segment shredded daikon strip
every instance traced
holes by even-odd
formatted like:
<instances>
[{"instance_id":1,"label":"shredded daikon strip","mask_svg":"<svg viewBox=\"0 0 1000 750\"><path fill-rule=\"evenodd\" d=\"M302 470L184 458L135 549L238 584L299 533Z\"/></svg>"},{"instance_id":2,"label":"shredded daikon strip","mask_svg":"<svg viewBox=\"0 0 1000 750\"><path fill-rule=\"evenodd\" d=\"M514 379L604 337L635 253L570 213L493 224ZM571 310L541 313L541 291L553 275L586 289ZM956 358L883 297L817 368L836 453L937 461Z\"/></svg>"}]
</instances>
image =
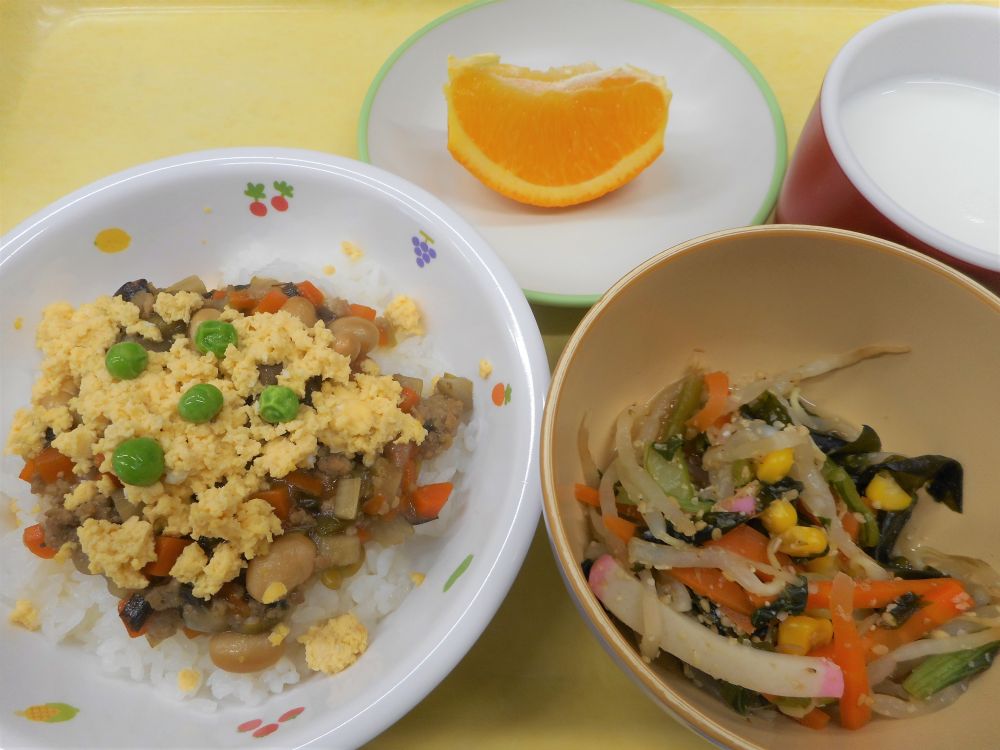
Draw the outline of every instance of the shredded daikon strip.
<instances>
[{"instance_id":1,"label":"shredded daikon strip","mask_svg":"<svg viewBox=\"0 0 1000 750\"><path fill-rule=\"evenodd\" d=\"M666 530L666 524L662 513L649 508L648 504L641 501L638 507L650 533L654 538L666 544L674 547L683 548L687 546L685 542L669 535Z\"/></svg>"},{"instance_id":2,"label":"shredded daikon strip","mask_svg":"<svg viewBox=\"0 0 1000 750\"><path fill-rule=\"evenodd\" d=\"M793 384L853 365L861 361L887 354L898 354L910 352L910 347L891 345L874 345L859 348L851 351L817 360L794 369L765 377L735 388L731 397L734 402L734 408L749 403L768 390L781 395L787 394Z\"/></svg>"},{"instance_id":3,"label":"shredded daikon strip","mask_svg":"<svg viewBox=\"0 0 1000 750\"><path fill-rule=\"evenodd\" d=\"M802 398L800 391L797 387L791 390L787 401L781 399L794 423L824 434L836 434L850 442L857 439L863 431L861 427L833 414L821 412L820 408Z\"/></svg>"},{"instance_id":4,"label":"shredded daikon strip","mask_svg":"<svg viewBox=\"0 0 1000 750\"><path fill-rule=\"evenodd\" d=\"M807 430L801 427L791 426L779 431L759 420L753 420L735 432L724 441L707 449L704 454L703 465L708 470L731 464L735 461L762 456L773 451L794 447L805 443L812 444Z\"/></svg>"},{"instance_id":5,"label":"shredded daikon strip","mask_svg":"<svg viewBox=\"0 0 1000 750\"><path fill-rule=\"evenodd\" d=\"M917 701L906 700L882 693L873 693L872 712L888 718L910 718L935 712L948 706L960 697L967 689L967 683L960 682L943 689L925 700Z\"/></svg>"},{"instance_id":6,"label":"shredded daikon strip","mask_svg":"<svg viewBox=\"0 0 1000 750\"><path fill-rule=\"evenodd\" d=\"M602 516L613 518L618 518L618 514L616 504L616 498L614 492L614 486L618 480L617 462L612 462L606 470L600 481L598 492Z\"/></svg>"},{"instance_id":7,"label":"shredded daikon strip","mask_svg":"<svg viewBox=\"0 0 1000 750\"><path fill-rule=\"evenodd\" d=\"M661 579L661 585L667 592L669 596L669 604L675 611L682 612L687 612L692 610L692 602L690 593L686 586L676 579L669 576L663 576Z\"/></svg>"},{"instance_id":8,"label":"shredded daikon strip","mask_svg":"<svg viewBox=\"0 0 1000 750\"><path fill-rule=\"evenodd\" d=\"M628 555L626 545L620 538L616 536L604 525L601 515L593 508L588 508L591 525L595 535L598 537L607 549L615 558L624 562L628 560Z\"/></svg>"},{"instance_id":9,"label":"shredded daikon strip","mask_svg":"<svg viewBox=\"0 0 1000 750\"><path fill-rule=\"evenodd\" d=\"M897 666L902 663L935 655L975 648L1000 640L1000 628L993 627L974 633L969 633L948 638L926 638L905 645L871 662L868 667L869 683L875 685L891 676Z\"/></svg>"},{"instance_id":10,"label":"shredded daikon strip","mask_svg":"<svg viewBox=\"0 0 1000 750\"><path fill-rule=\"evenodd\" d=\"M717 568L749 592L763 596L774 596L780 593L793 578L780 568L755 562L724 549L689 547L685 549L676 549L633 538L628 545L629 559L631 563L662 570L679 567ZM763 582L756 575L757 571L774 577L771 582Z\"/></svg>"},{"instance_id":11,"label":"shredded daikon strip","mask_svg":"<svg viewBox=\"0 0 1000 750\"><path fill-rule=\"evenodd\" d=\"M658 392L648 401L642 413L643 415L636 432L636 439L643 447L654 441L658 435L662 421L671 403L677 397L682 381L677 381Z\"/></svg>"},{"instance_id":12,"label":"shredded daikon strip","mask_svg":"<svg viewBox=\"0 0 1000 750\"><path fill-rule=\"evenodd\" d=\"M640 653L646 661L651 661L659 655L659 644L662 638L662 620L659 609L661 605L656 591L654 579L649 571L641 571L638 577L643 586L641 603L642 607L642 619L643 627L641 632Z\"/></svg>"},{"instance_id":13,"label":"shredded daikon strip","mask_svg":"<svg viewBox=\"0 0 1000 750\"><path fill-rule=\"evenodd\" d=\"M587 424L589 413L585 413L582 418L578 432L578 449L584 483L588 486L593 487L599 482L600 474L591 452L589 444L589 428Z\"/></svg>"}]
</instances>

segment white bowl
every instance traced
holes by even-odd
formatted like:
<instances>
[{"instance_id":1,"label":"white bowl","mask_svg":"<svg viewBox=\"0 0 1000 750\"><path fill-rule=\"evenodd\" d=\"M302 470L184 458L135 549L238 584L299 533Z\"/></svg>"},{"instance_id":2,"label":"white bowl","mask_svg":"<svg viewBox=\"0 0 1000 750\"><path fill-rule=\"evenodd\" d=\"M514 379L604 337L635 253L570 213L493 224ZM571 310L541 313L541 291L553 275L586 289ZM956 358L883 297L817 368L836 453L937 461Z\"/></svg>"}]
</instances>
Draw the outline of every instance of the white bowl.
<instances>
[{"instance_id":1,"label":"white bowl","mask_svg":"<svg viewBox=\"0 0 1000 750\"><path fill-rule=\"evenodd\" d=\"M540 503L537 457L539 420L549 372L539 333L523 294L491 249L468 224L431 195L375 167L321 153L271 148L209 151L162 160L108 177L65 198L13 229L0 244L0 429L6 438L15 409L27 405L40 358L32 335L44 306L59 299L78 304L112 292L125 281L143 277L163 286L193 273L213 282L242 268L249 274L278 258L335 292L339 284L377 265L390 288L418 300L439 354L451 371L475 380L475 417L481 426L478 443L456 491L456 515L446 535L416 546L413 567L427 579L371 632L369 649L353 667L331 678L317 673L252 708L226 704L210 714L128 679L103 675L95 655L78 647L54 646L41 635L9 625L5 602L0 636L0 738L3 746L197 747L298 746L321 738L325 747L354 747L370 739L411 709L456 665L490 621L519 569L537 523ZM246 183L264 184L270 200L275 180L295 186L285 211L270 204L264 217L251 212ZM18 476L21 460L3 457L0 490L29 510L35 502ZM31 721L15 712L46 703L64 703L79 710L71 720L55 723ZM118 227L131 237L127 250L111 254L94 247L99 232ZM413 237L436 250L431 262L417 266ZM347 239L364 250L365 257L352 263L339 247ZM490 394L499 383L509 387L509 401L495 406ZM479 359L489 359L495 369L489 380L478 377ZM13 514L3 513L1 532L13 529ZM278 719L299 706L305 709L291 721ZM337 272L326 277L322 269L331 264Z\"/></svg>"}]
</instances>

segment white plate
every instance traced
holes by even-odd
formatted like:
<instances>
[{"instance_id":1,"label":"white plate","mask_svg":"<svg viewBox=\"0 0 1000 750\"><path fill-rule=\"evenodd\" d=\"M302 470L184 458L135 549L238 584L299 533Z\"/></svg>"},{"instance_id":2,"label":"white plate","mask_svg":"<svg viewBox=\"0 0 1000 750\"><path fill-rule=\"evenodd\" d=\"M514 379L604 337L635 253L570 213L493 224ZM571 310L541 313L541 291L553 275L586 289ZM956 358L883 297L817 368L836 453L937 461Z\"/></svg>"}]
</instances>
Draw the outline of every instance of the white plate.
<instances>
[{"instance_id":1,"label":"white plate","mask_svg":"<svg viewBox=\"0 0 1000 750\"><path fill-rule=\"evenodd\" d=\"M356 748L403 715L443 679L482 633L513 582L537 526L540 506L537 449L541 404L549 380L545 354L530 308L503 264L470 226L432 196L398 178L365 164L308 150L238 148L191 154L148 164L108 177L58 201L0 239L0 434L5 442L15 409L27 405L40 360L33 338L45 305L62 299L75 305L115 291L124 281L143 277L162 285L196 272L214 285L222 274L242 279L274 262L288 263L332 293L348 293L370 273L379 273L387 286L416 298L442 358L457 373L474 379L474 410L482 431L456 485L453 523L442 537L409 539L413 568L427 578L370 632L369 648L354 667L332 677L316 674L255 706L223 705L214 713L166 695L155 686L101 673L101 656L76 645L53 645L42 635L7 623L16 572L29 563L6 505L14 497L23 511L19 525L33 524L35 499L17 475L24 463L13 456L0 456L0 582L0 728L0 747L294 748L320 739L324 748ZM28 707L63 703L61 722L43 723ZM102 239L112 227L129 239L125 250L109 255ZM365 250L363 259L351 262L341 250L340 241L349 239ZM45 629L58 623L48 600L36 597ZM280 202L271 186L278 180L292 185L294 196ZM479 358L488 358L495 367L489 380L478 377ZM258 183L266 201L253 201L243 193L249 183ZM385 299L367 302L384 310Z\"/></svg>"},{"instance_id":2,"label":"white plate","mask_svg":"<svg viewBox=\"0 0 1000 750\"><path fill-rule=\"evenodd\" d=\"M770 88L748 59L719 34L683 13L642 0L504 0L471 4L439 18L410 37L385 63L369 89L359 123L359 156L423 186L472 222L494 247L533 302L573 306L589 305L630 269L669 246L712 231L764 222L772 209L786 165L786 143L782 116ZM628 185L596 201L567 209L538 209L506 199L483 185L452 158L447 149L447 110L442 88L447 79L447 55L461 57L484 52L500 53L503 62L541 68L592 61L605 68L631 64L665 76L673 93L663 155Z\"/></svg>"}]
</instances>

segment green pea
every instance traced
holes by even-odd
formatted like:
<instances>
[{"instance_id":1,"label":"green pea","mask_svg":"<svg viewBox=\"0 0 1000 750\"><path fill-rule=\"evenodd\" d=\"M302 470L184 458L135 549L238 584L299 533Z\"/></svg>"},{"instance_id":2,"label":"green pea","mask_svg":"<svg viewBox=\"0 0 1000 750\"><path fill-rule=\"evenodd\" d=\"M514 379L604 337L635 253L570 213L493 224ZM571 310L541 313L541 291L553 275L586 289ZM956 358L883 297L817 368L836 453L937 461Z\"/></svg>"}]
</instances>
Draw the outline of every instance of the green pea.
<instances>
[{"instance_id":1,"label":"green pea","mask_svg":"<svg viewBox=\"0 0 1000 750\"><path fill-rule=\"evenodd\" d=\"M224 357L226 350L230 344L238 347L238 338L236 330L232 324L219 320L207 320L199 325L195 335L195 345L197 350L202 353L212 352L220 359Z\"/></svg>"},{"instance_id":2,"label":"green pea","mask_svg":"<svg viewBox=\"0 0 1000 750\"><path fill-rule=\"evenodd\" d=\"M282 386L266 386L259 397L259 411L262 419L273 424L289 421L296 417L299 407L299 398L292 389Z\"/></svg>"},{"instance_id":3,"label":"green pea","mask_svg":"<svg viewBox=\"0 0 1000 750\"><path fill-rule=\"evenodd\" d=\"M128 380L136 378L146 369L148 362L148 352L137 342L126 341L112 345L106 353L105 362L108 372L114 377L119 379Z\"/></svg>"},{"instance_id":4,"label":"green pea","mask_svg":"<svg viewBox=\"0 0 1000 750\"><path fill-rule=\"evenodd\" d=\"M146 437L140 437L127 440L119 444L115 450L112 459L113 470L117 477L125 484L141 486L149 486L155 484L163 476L165 467L163 449L156 440Z\"/></svg>"},{"instance_id":5,"label":"green pea","mask_svg":"<svg viewBox=\"0 0 1000 750\"><path fill-rule=\"evenodd\" d=\"M222 393L216 386L205 383L192 386L183 393L178 403L178 412L183 420L194 423L204 423L212 420L221 410L224 401Z\"/></svg>"}]
</instances>

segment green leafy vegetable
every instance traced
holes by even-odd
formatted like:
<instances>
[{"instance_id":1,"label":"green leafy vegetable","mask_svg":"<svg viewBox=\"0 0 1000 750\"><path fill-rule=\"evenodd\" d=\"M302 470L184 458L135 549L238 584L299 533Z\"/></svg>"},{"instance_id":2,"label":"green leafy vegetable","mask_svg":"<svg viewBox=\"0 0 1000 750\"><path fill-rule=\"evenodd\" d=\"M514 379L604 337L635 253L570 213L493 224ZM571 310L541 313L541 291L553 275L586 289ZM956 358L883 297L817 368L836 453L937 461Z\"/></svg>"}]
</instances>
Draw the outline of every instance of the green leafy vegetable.
<instances>
[{"instance_id":1,"label":"green leafy vegetable","mask_svg":"<svg viewBox=\"0 0 1000 750\"><path fill-rule=\"evenodd\" d=\"M755 710L768 706L768 701L758 692L718 679L719 694L724 702L739 714L745 716Z\"/></svg>"},{"instance_id":2,"label":"green leafy vegetable","mask_svg":"<svg viewBox=\"0 0 1000 750\"><path fill-rule=\"evenodd\" d=\"M750 618L754 627L758 629L768 626L776 622L780 613L785 612L791 615L801 614L805 609L808 597L808 583L806 577L800 577L797 582L788 585L776 599L769 604L755 610Z\"/></svg>"},{"instance_id":3,"label":"green leafy vegetable","mask_svg":"<svg viewBox=\"0 0 1000 750\"><path fill-rule=\"evenodd\" d=\"M668 461L656 450L650 449L646 451L645 464L645 469L656 482L666 495L674 498L686 513L695 513L706 510L712 506L712 501L699 499L695 488L690 477L684 455L676 455Z\"/></svg>"},{"instance_id":4,"label":"green leafy vegetable","mask_svg":"<svg viewBox=\"0 0 1000 750\"><path fill-rule=\"evenodd\" d=\"M772 392L766 391L749 403L742 406L739 412L745 417L751 419L758 419L771 424L779 422L785 425L793 424L791 418L784 406Z\"/></svg>"},{"instance_id":5,"label":"green leafy vegetable","mask_svg":"<svg viewBox=\"0 0 1000 750\"><path fill-rule=\"evenodd\" d=\"M913 670L903 683L903 688L915 698L925 699L948 686L984 671L990 667L997 652L1000 648L1000 641L995 641L980 647L946 654L931 656Z\"/></svg>"},{"instance_id":6,"label":"green leafy vegetable","mask_svg":"<svg viewBox=\"0 0 1000 750\"><path fill-rule=\"evenodd\" d=\"M661 429L658 440L664 442L676 435L683 435L685 423L693 416L700 406L702 396L703 380L702 373L695 371L691 371L685 377L675 403Z\"/></svg>"},{"instance_id":7,"label":"green leafy vegetable","mask_svg":"<svg viewBox=\"0 0 1000 750\"><path fill-rule=\"evenodd\" d=\"M827 458L822 468L824 478L848 507L849 511L863 515L864 520L859 531L859 541L862 547L871 548L879 544L880 532L875 514L861 499L853 480L846 470L831 459Z\"/></svg>"},{"instance_id":8,"label":"green leafy vegetable","mask_svg":"<svg viewBox=\"0 0 1000 750\"><path fill-rule=\"evenodd\" d=\"M678 434L673 435L663 442L656 442L652 443L652 448L664 458L668 460L672 460L678 451L683 445L683 437Z\"/></svg>"}]
</instances>

